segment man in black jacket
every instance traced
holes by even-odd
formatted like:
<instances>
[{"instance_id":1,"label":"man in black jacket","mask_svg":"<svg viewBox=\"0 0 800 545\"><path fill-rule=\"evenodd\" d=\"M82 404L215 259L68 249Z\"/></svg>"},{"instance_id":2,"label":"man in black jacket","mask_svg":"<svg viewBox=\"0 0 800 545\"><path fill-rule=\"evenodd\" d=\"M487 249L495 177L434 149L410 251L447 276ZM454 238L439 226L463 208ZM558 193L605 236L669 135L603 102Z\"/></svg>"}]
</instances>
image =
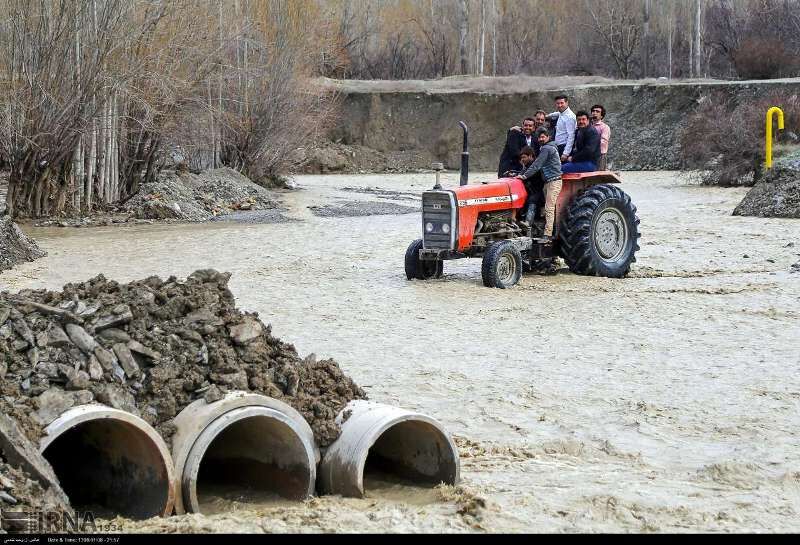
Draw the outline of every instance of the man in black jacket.
<instances>
[{"instance_id":1,"label":"man in black jacket","mask_svg":"<svg viewBox=\"0 0 800 545\"><path fill-rule=\"evenodd\" d=\"M518 159L521 151L525 146L529 146L533 147L535 140L533 133L535 129L535 119L528 117L523 121L521 133L513 128L508 130L505 146L501 155L498 170L498 178L504 177L508 171L513 171L516 173L522 172L522 166Z\"/></svg>"},{"instance_id":2,"label":"man in black jacket","mask_svg":"<svg viewBox=\"0 0 800 545\"><path fill-rule=\"evenodd\" d=\"M590 125L589 114L585 111L576 112L577 127L574 146L571 156L568 157L562 167L562 173L592 172L597 170L597 163L600 158L600 133Z\"/></svg>"}]
</instances>

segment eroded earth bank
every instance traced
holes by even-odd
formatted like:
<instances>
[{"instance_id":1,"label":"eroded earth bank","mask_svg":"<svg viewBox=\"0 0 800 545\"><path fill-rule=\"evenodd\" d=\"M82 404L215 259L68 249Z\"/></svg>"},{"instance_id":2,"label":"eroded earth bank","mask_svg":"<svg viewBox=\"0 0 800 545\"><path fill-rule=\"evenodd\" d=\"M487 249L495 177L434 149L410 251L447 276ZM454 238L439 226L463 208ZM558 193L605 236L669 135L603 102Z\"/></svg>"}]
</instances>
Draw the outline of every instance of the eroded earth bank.
<instances>
[{"instance_id":1,"label":"eroded earth bank","mask_svg":"<svg viewBox=\"0 0 800 545\"><path fill-rule=\"evenodd\" d=\"M639 208L642 247L629 279L575 277L564 268L555 276L527 275L514 290L492 290L481 286L479 261L447 262L443 279L425 283L406 281L401 262L408 243L419 236L419 216L396 206L418 207L418 193L432 185L432 175L299 177L300 191L284 195L287 216L300 221L271 224L222 223L183 225L139 225L74 229L28 228L48 256L0 275L0 290L59 289L68 282L81 282L99 273L123 283L156 275L185 277L200 268L232 272L229 285L238 308L258 313L276 337L295 344L301 358L312 352L332 357L371 399L414 409L436 417L456 436L462 459L462 485L414 495L402 490L356 500L322 496L299 504L237 506L236 511L213 516L191 515L123 524L128 531L798 531L800 516L800 379L797 374L800 295L800 224L795 220L730 216L747 190L689 185L671 173L623 173L624 187Z\"/></svg>"}]
</instances>

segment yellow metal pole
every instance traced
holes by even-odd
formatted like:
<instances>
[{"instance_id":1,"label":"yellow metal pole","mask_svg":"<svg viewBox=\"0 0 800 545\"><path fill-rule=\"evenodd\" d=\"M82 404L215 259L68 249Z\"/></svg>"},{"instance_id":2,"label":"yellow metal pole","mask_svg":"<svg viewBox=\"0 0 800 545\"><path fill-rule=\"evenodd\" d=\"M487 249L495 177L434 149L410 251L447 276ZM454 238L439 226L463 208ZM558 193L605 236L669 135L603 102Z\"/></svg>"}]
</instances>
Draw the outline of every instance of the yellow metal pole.
<instances>
[{"instance_id":1,"label":"yellow metal pole","mask_svg":"<svg viewBox=\"0 0 800 545\"><path fill-rule=\"evenodd\" d=\"M766 160L765 165L767 169L772 168L772 122L773 116L776 112L778 115L778 130L784 130L784 116L783 111L779 108L774 106L769 108L766 115Z\"/></svg>"}]
</instances>

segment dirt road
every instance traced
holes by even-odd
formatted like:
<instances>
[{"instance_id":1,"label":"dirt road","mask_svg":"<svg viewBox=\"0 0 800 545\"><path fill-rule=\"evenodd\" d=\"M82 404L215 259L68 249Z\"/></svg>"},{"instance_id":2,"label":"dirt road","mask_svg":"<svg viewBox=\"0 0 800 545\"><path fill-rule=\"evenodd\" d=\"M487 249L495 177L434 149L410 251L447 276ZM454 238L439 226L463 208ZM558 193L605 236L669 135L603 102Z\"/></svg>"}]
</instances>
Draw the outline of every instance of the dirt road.
<instances>
[{"instance_id":1,"label":"dirt road","mask_svg":"<svg viewBox=\"0 0 800 545\"><path fill-rule=\"evenodd\" d=\"M232 271L231 286L242 308L258 311L278 337L295 343L301 353L314 352L335 358L373 399L419 410L439 418L457 437L462 456L463 487L401 500L402 495L354 500L326 497L295 506L262 507L223 515L174 517L126 526L145 531L731 531L800 531L800 326L800 273L788 272L800 258L800 221L729 216L745 191L686 185L670 173L625 173L623 186L639 208L643 244L630 278L620 280L578 277L563 269L557 276L526 276L514 290L491 290L481 286L479 261L446 263L444 279L424 283L406 281L401 263L407 244L420 233L418 214L318 218L308 207L361 200L393 202L372 193L340 189L359 186L416 193L432 185L431 175L300 177L301 191L284 195L290 216L302 221L268 225L231 223L31 231L49 256L0 275L0 288L55 287L99 273L124 281L151 275L185 275L203 266ZM415 205L404 192L396 204Z\"/></svg>"}]
</instances>

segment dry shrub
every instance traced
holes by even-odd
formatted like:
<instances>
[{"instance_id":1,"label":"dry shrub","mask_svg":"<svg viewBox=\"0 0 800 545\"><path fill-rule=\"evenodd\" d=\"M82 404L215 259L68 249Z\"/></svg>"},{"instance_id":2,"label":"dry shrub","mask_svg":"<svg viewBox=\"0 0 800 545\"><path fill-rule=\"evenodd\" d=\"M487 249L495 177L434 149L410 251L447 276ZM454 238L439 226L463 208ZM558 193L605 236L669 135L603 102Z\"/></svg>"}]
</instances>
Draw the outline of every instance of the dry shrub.
<instances>
[{"instance_id":1,"label":"dry shrub","mask_svg":"<svg viewBox=\"0 0 800 545\"><path fill-rule=\"evenodd\" d=\"M800 70L800 59L798 59L797 53L789 48L786 43L771 36L754 36L746 39L735 49L732 55L733 64L739 77L746 79L765 79L796 76Z\"/></svg>"},{"instance_id":2,"label":"dry shrub","mask_svg":"<svg viewBox=\"0 0 800 545\"><path fill-rule=\"evenodd\" d=\"M789 132L797 133L800 128L800 97L776 94L757 100L738 103L721 93L703 98L699 107L689 118L680 136L680 151L685 167L697 171L697 176L703 183L724 186L753 185L760 175L765 157L765 114L770 106L780 106L785 115L785 130L783 134L778 134L779 138L788 138Z\"/></svg>"}]
</instances>

